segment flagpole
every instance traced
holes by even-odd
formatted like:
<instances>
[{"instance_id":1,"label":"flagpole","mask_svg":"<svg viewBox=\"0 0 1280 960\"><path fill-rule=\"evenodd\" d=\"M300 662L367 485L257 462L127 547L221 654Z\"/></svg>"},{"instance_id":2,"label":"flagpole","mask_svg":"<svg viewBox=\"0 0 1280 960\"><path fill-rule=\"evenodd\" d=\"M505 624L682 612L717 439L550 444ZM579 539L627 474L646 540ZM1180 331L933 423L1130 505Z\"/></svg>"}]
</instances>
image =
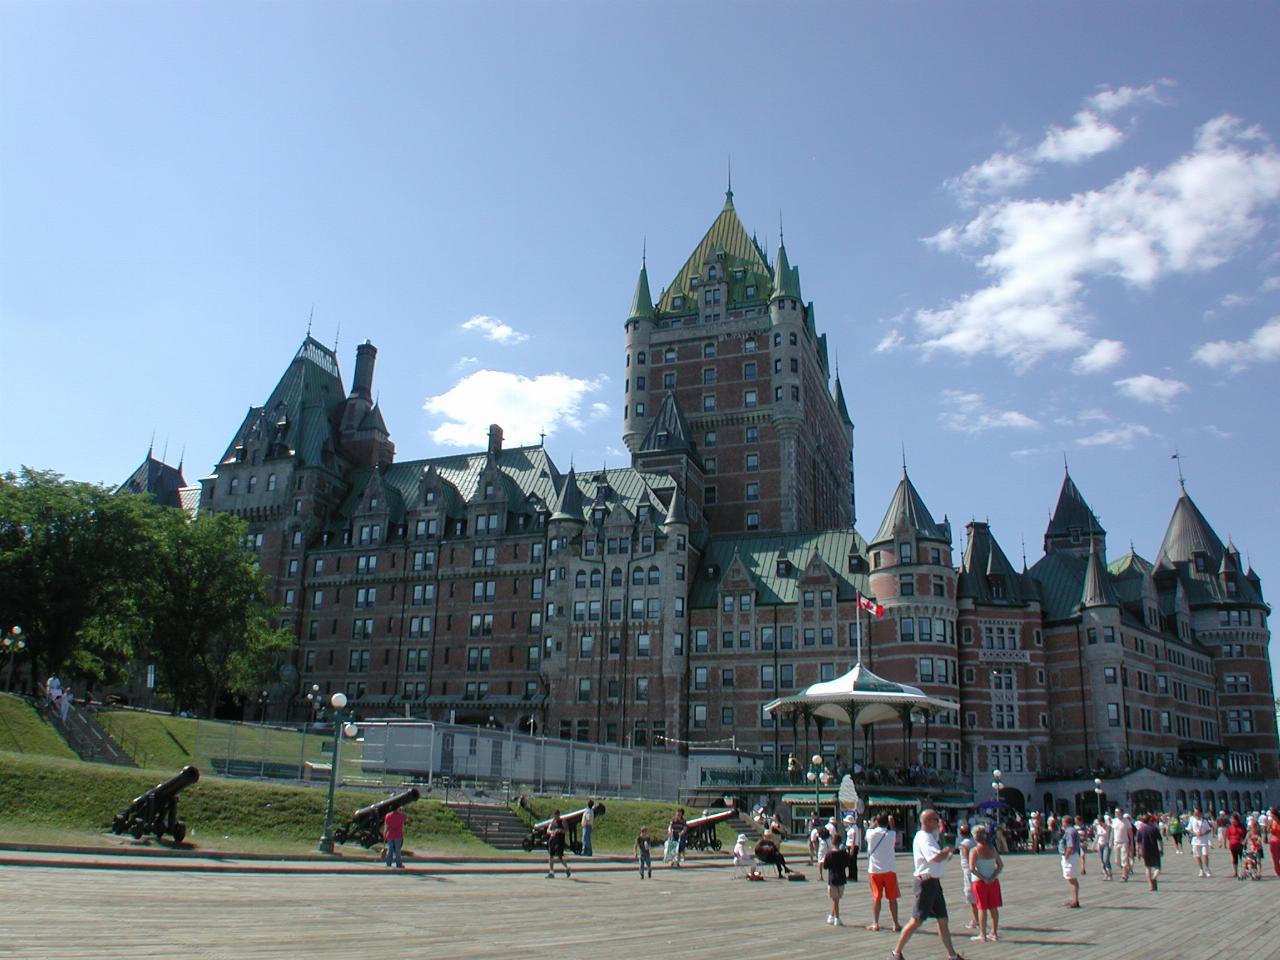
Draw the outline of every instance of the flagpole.
<instances>
[{"instance_id":1,"label":"flagpole","mask_svg":"<svg viewBox=\"0 0 1280 960\"><path fill-rule=\"evenodd\" d=\"M861 621L862 605L861 600L862 596L859 592L858 597L858 601L856 609L856 640L857 644L856 659L856 664L861 664L862 656L862 628Z\"/></svg>"}]
</instances>

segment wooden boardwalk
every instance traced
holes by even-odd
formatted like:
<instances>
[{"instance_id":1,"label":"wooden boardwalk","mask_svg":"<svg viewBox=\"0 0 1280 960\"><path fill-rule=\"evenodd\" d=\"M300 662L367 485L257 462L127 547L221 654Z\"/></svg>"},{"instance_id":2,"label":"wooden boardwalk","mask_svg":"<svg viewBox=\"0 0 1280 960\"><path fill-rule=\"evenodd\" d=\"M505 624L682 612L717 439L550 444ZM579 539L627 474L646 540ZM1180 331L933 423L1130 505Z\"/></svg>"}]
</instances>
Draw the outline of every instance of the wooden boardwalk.
<instances>
[{"instance_id":1,"label":"wooden boardwalk","mask_svg":"<svg viewBox=\"0 0 1280 960\"><path fill-rule=\"evenodd\" d=\"M568 880L527 873L340 875L253 875L0 866L0 958L200 958L204 960L274 960L286 957L327 958L561 958L769 958L865 957L884 960L893 944L893 934L868 932L869 900L865 882L850 887L844 900L845 929L825 926L825 889L808 867L809 883L732 881L724 868L656 869L653 880L585 864ZM1068 910L1055 855L1010 858L1004 880L1004 943L971 943L962 929L956 945L966 957L996 960L1204 960L1237 957L1259 960L1280 957L1280 880L1269 874L1261 883L1233 881L1227 860L1215 850L1218 872L1213 879L1197 880L1189 854L1171 854L1159 893L1149 893L1144 880L1104 883L1096 867L1083 881L1083 910ZM906 952L911 960L944 956L931 925L913 939ZM953 918L963 927L958 878L950 866L946 886Z\"/></svg>"}]
</instances>

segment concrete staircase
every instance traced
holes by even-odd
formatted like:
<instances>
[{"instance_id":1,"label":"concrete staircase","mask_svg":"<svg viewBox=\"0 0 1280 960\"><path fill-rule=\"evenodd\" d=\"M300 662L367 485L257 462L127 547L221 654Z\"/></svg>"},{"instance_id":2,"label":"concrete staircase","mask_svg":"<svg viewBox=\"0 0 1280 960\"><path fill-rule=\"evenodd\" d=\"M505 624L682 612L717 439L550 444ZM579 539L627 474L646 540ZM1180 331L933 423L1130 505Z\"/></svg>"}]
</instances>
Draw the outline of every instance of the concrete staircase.
<instances>
[{"instance_id":1,"label":"concrete staircase","mask_svg":"<svg viewBox=\"0 0 1280 960\"><path fill-rule=\"evenodd\" d=\"M82 760L131 767L138 766L133 760L87 710L72 705L63 721L57 708L46 701L39 709L46 719Z\"/></svg>"},{"instance_id":2,"label":"concrete staircase","mask_svg":"<svg viewBox=\"0 0 1280 960\"><path fill-rule=\"evenodd\" d=\"M455 801L447 804L477 838L499 850L522 850L522 841L531 834L528 825L504 804L483 803L468 801Z\"/></svg>"}]
</instances>

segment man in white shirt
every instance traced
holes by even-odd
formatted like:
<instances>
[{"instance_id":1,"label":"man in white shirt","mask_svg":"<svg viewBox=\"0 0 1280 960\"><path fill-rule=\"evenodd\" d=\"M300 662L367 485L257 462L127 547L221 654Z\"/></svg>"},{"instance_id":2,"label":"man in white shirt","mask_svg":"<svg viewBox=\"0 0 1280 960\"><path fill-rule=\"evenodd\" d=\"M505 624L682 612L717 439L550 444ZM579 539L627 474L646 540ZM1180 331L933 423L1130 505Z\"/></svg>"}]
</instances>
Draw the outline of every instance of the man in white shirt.
<instances>
[{"instance_id":1,"label":"man in white shirt","mask_svg":"<svg viewBox=\"0 0 1280 960\"><path fill-rule=\"evenodd\" d=\"M592 839L594 820L595 801L589 798L581 819L583 831L581 846L581 856L589 857L593 856Z\"/></svg>"},{"instance_id":2,"label":"man in white shirt","mask_svg":"<svg viewBox=\"0 0 1280 960\"><path fill-rule=\"evenodd\" d=\"M856 815L846 815L843 820L846 830L846 839L845 848L851 859L848 879L853 882L857 882L858 878L857 863L858 853L861 847L862 831Z\"/></svg>"},{"instance_id":3,"label":"man in white shirt","mask_svg":"<svg viewBox=\"0 0 1280 960\"><path fill-rule=\"evenodd\" d=\"M941 939L949 960L965 960L955 951L949 931L945 898L942 885L942 878L946 861L954 854L956 848L940 846L941 820L936 810L928 809L921 814L921 827L913 840L913 889L915 900L912 918L904 928L891 955L891 960L903 960L902 951L912 935L928 919L936 919Z\"/></svg>"},{"instance_id":4,"label":"man in white shirt","mask_svg":"<svg viewBox=\"0 0 1280 960\"><path fill-rule=\"evenodd\" d=\"M1199 878L1212 877L1209 867L1209 853L1214 830L1214 825L1212 821L1202 816L1202 811L1198 806L1193 812L1187 823L1187 829L1191 839L1191 849L1197 863Z\"/></svg>"},{"instance_id":5,"label":"man in white shirt","mask_svg":"<svg viewBox=\"0 0 1280 960\"><path fill-rule=\"evenodd\" d=\"M1111 840L1114 853L1118 859L1121 870L1121 881L1128 882L1132 869L1132 848L1130 844L1133 835L1132 826L1120 808L1116 808L1111 823Z\"/></svg>"},{"instance_id":6,"label":"man in white shirt","mask_svg":"<svg viewBox=\"0 0 1280 960\"><path fill-rule=\"evenodd\" d=\"M887 815L882 813L875 818L874 825L866 832L869 882L873 900L873 920L868 929L874 931L880 930L879 919L883 900L888 899L894 932L901 932L902 928L899 920L898 903L900 893L896 870L896 831L889 828Z\"/></svg>"}]
</instances>

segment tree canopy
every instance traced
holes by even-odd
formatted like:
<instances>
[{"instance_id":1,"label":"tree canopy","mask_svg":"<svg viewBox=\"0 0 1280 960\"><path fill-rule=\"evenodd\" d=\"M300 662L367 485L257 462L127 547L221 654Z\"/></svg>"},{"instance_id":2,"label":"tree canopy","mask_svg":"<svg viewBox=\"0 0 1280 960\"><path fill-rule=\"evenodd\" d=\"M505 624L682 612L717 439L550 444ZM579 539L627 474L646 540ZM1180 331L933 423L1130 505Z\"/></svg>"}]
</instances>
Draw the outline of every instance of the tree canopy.
<instances>
[{"instance_id":1,"label":"tree canopy","mask_svg":"<svg viewBox=\"0 0 1280 960\"><path fill-rule=\"evenodd\" d=\"M52 672L69 672L109 684L123 681L129 669L155 663L158 692L178 709L212 710L223 692L246 693L259 686L294 640L288 633L272 627L274 613L267 601L266 581L253 555L244 549L245 524L229 515L202 515L193 520L181 511L158 506L148 496L115 496L105 487L65 480L57 474L24 468L20 475L0 476L0 616L23 627L29 645L27 668L33 685Z\"/></svg>"}]
</instances>

